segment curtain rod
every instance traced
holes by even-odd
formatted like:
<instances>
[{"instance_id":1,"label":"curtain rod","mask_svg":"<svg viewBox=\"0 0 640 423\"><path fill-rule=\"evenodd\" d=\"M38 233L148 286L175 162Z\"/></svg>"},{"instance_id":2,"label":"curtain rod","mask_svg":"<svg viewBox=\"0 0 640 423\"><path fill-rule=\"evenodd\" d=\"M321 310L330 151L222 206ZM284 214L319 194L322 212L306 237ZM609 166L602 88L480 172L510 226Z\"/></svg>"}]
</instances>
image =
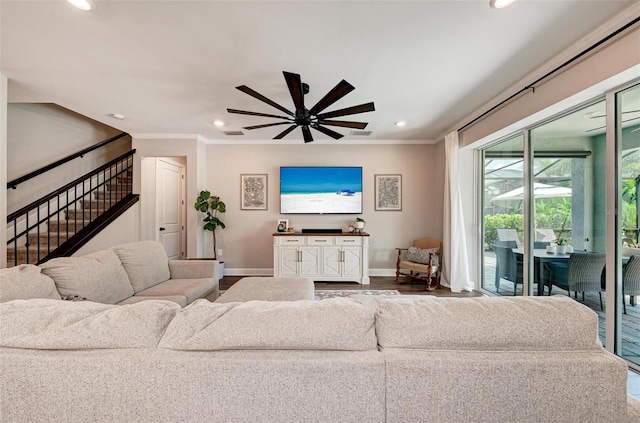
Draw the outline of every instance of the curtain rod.
<instances>
[{"instance_id":1,"label":"curtain rod","mask_svg":"<svg viewBox=\"0 0 640 423\"><path fill-rule=\"evenodd\" d=\"M622 32L636 24L640 21L640 17L638 17L633 20L602 39L568 60L526 86L517 92L492 107L458 129L458 132L462 131L471 125L505 104L509 102L514 98L526 91L531 90L535 91L535 85L567 66L579 59L593 50L597 48Z\"/></svg>"}]
</instances>

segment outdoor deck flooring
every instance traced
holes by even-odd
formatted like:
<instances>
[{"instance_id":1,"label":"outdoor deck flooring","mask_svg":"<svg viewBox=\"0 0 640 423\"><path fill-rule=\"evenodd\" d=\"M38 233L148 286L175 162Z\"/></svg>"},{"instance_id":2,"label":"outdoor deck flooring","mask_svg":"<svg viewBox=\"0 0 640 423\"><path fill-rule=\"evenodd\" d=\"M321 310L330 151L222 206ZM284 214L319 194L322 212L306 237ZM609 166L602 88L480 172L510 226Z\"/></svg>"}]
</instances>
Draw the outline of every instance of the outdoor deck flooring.
<instances>
[{"instance_id":1,"label":"outdoor deck flooring","mask_svg":"<svg viewBox=\"0 0 640 423\"><path fill-rule=\"evenodd\" d=\"M637 365L640 365L640 300L638 306L629 306L629 295L625 299L627 306L627 314L622 314L622 357ZM600 305L599 297L597 293L586 293L584 303L582 300L582 294L579 292L577 301L587 306L597 313L599 318L599 333L602 344L605 345L605 316L606 304L605 291L602 295L605 310L601 310ZM494 282L495 276L495 257L490 253L485 253L485 289L491 292L496 293ZM512 296L514 292L514 284L508 280L501 279L499 295L506 296ZM552 295L567 295L567 291L554 286L552 290ZM518 284L517 295L522 295L522 285ZM545 295L549 292L545 287ZM572 294L571 298L575 298Z\"/></svg>"}]
</instances>

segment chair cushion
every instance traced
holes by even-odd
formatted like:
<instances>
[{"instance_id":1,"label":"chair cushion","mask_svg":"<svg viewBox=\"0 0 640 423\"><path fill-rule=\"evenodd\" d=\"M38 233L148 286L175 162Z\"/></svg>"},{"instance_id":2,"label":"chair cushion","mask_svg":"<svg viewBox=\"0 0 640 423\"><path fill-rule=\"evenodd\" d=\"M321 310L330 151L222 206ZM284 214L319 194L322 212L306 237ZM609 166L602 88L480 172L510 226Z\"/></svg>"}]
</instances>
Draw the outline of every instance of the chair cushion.
<instances>
[{"instance_id":1,"label":"chair cushion","mask_svg":"<svg viewBox=\"0 0 640 423\"><path fill-rule=\"evenodd\" d=\"M41 265L42 273L52 278L60 295L71 297L76 296L91 301L108 304L114 304L133 295L134 291L125 271L116 254L110 250L105 250L80 257L65 257L53 259Z\"/></svg>"},{"instance_id":2,"label":"chair cushion","mask_svg":"<svg viewBox=\"0 0 640 423\"><path fill-rule=\"evenodd\" d=\"M414 247L409 247L408 251L405 253L404 260L424 264L429 264L430 255L433 255L433 266L439 266L438 258L439 248L433 248L425 249Z\"/></svg>"},{"instance_id":3,"label":"chair cushion","mask_svg":"<svg viewBox=\"0 0 640 423\"><path fill-rule=\"evenodd\" d=\"M170 273L167 254L162 243L155 241L141 241L129 243L119 245L111 248L118 256L127 274L136 293L170 279Z\"/></svg>"},{"instance_id":4,"label":"chair cushion","mask_svg":"<svg viewBox=\"0 0 640 423\"><path fill-rule=\"evenodd\" d=\"M399 267L401 269L406 269L411 270L415 272L425 273L430 275L435 274L438 270L438 266L431 266L423 264L413 262L405 261L401 261Z\"/></svg>"},{"instance_id":5,"label":"chair cushion","mask_svg":"<svg viewBox=\"0 0 640 423\"><path fill-rule=\"evenodd\" d=\"M41 268L35 265L29 264L25 264L14 267L0 270L0 302L5 302L17 299L29 299L36 298L55 299L60 300L61 298L56 288L54 281L49 277L41 273Z\"/></svg>"}]
</instances>

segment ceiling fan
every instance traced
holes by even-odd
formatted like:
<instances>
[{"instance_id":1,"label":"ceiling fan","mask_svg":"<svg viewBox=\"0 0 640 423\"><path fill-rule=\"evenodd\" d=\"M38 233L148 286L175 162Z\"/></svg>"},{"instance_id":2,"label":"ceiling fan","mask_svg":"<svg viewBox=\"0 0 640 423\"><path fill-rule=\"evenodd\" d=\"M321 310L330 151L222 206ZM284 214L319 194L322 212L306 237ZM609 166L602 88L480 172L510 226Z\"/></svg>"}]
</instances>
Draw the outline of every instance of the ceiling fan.
<instances>
[{"instance_id":1,"label":"ceiling fan","mask_svg":"<svg viewBox=\"0 0 640 423\"><path fill-rule=\"evenodd\" d=\"M243 127L243 129L250 130L281 125L291 125L272 139L281 139L291 132L297 127L301 128L305 143L314 141L310 128L314 129L335 139L341 139L343 135L328 128L325 126L333 126L358 129L364 129L368 123L364 122L354 122L329 119L332 118L373 111L375 110L374 103L372 102L324 113L320 113L356 88L343 79L311 108L307 109L304 103L304 95L309 93L309 85L301 82L301 75L284 71L283 73L295 107L295 113L291 111L244 85L235 88L289 115L283 116L233 109L226 109L230 113L275 118L284 119L284 121L274 123Z\"/></svg>"}]
</instances>

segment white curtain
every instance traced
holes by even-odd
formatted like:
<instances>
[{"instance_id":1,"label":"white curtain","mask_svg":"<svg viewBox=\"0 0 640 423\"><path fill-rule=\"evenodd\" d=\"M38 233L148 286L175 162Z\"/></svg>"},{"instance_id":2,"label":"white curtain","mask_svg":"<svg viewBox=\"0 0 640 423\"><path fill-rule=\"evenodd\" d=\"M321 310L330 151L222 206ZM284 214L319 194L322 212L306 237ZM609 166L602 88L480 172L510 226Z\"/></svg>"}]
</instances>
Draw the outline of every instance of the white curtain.
<instances>
[{"instance_id":1,"label":"white curtain","mask_svg":"<svg viewBox=\"0 0 640 423\"><path fill-rule=\"evenodd\" d=\"M464 219L459 183L459 146L458 133L455 131L445 136L445 164L444 209L443 252L443 268L442 283L450 288L452 292L471 291L476 287L470 277L468 255L465 232Z\"/></svg>"}]
</instances>

